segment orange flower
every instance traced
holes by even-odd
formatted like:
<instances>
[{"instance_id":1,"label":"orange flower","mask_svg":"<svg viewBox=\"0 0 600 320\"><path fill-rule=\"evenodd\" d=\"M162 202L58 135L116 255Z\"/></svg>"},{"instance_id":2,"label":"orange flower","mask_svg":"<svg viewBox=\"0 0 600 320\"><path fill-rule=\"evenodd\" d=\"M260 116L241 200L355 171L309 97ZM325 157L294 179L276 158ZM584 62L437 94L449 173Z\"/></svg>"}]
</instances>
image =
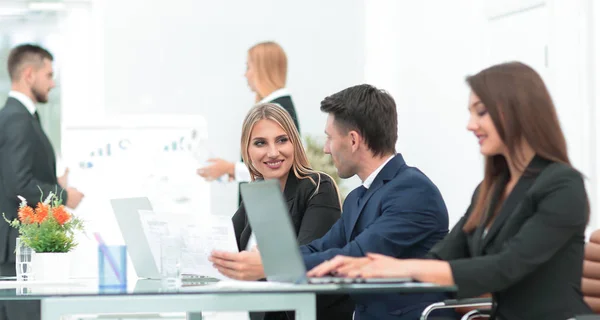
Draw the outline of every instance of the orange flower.
<instances>
[{"instance_id":1,"label":"orange flower","mask_svg":"<svg viewBox=\"0 0 600 320\"><path fill-rule=\"evenodd\" d=\"M35 218L33 209L28 206L24 206L18 209L18 217L21 222L21 223L25 223L29 224L35 222Z\"/></svg>"},{"instance_id":2,"label":"orange flower","mask_svg":"<svg viewBox=\"0 0 600 320\"><path fill-rule=\"evenodd\" d=\"M49 206L42 203L38 202L37 206L35 210L36 213L35 218L35 222L40 223L44 221L48 215L49 207Z\"/></svg>"},{"instance_id":3,"label":"orange flower","mask_svg":"<svg viewBox=\"0 0 600 320\"><path fill-rule=\"evenodd\" d=\"M53 214L55 218L60 225L63 225L71 219L71 216L67 211L64 206L65 205L61 205L53 209Z\"/></svg>"}]
</instances>

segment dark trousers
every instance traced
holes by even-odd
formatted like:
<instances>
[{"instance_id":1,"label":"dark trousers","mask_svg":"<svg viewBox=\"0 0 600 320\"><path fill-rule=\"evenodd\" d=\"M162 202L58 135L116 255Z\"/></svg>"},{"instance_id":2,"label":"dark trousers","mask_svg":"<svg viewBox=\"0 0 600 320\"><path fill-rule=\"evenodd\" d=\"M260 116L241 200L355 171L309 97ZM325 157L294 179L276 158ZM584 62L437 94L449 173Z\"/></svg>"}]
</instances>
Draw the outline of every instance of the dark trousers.
<instances>
[{"instance_id":1,"label":"dark trousers","mask_svg":"<svg viewBox=\"0 0 600 320\"><path fill-rule=\"evenodd\" d=\"M327 320L331 319L338 320L352 320L352 317L355 304L348 295L317 295L316 303L317 305L317 320ZM282 311L280 312L250 312L250 320L295 320L295 312L291 311Z\"/></svg>"},{"instance_id":2,"label":"dark trousers","mask_svg":"<svg viewBox=\"0 0 600 320\"><path fill-rule=\"evenodd\" d=\"M41 319L41 310L40 301L32 300L5 300L0 302L0 320L37 320ZM15 276L16 274L15 263L7 263L5 264L0 264L0 276ZM16 290L14 289L1 289L4 290Z\"/></svg>"},{"instance_id":3,"label":"dark trousers","mask_svg":"<svg viewBox=\"0 0 600 320\"><path fill-rule=\"evenodd\" d=\"M0 264L0 276L16 276L16 270L15 263L6 263L4 264Z\"/></svg>"}]
</instances>

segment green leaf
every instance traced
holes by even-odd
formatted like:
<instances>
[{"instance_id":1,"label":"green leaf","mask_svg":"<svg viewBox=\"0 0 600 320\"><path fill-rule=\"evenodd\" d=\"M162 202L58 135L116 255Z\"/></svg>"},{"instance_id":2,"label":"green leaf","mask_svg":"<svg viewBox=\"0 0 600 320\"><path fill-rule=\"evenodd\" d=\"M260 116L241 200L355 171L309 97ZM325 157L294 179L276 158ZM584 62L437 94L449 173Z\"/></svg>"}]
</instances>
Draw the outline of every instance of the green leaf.
<instances>
[{"instance_id":1,"label":"green leaf","mask_svg":"<svg viewBox=\"0 0 600 320\"><path fill-rule=\"evenodd\" d=\"M17 218L11 221L7 219L4 213L2 215L5 221L12 227L18 229L20 237L24 244L28 246L37 252L41 253L50 252L68 252L77 246L75 239L76 232L84 231L83 221L77 217L72 215L70 220L61 226L53 215L53 209L61 204L62 200L54 193L50 202L50 207L47 218L41 223L32 223L34 224L21 223ZM43 193L41 189L42 197L40 202L43 202Z\"/></svg>"}]
</instances>

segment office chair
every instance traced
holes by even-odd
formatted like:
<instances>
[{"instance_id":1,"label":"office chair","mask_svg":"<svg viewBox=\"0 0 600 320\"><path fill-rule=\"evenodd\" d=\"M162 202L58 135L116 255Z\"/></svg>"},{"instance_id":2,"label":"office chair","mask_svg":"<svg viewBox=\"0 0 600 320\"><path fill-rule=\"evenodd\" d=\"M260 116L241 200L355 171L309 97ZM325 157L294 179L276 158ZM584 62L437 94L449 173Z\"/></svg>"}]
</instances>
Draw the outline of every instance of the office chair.
<instances>
[{"instance_id":1,"label":"office chair","mask_svg":"<svg viewBox=\"0 0 600 320\"><path fill-rule=\"evenodd\" d=\"M582 284L582 292L584 296L584 300L588 304L595 314L600 313L600 229L593 232L590 237L590 241L586 245L585 249L583 273Z\"/></svg>"},{"instance_id":2,"label":"office chair","mask_svg":"<svg viewBox=\"0 0 600 320\"><path fill-rule=\"evenodd\" d=\"M489 312L492 305L492 299L487 297L485 298L454 299L446 300L432 304L425 308L420 317L421 320L426 320L430 314L432 312L439 309L447 309L452 308L459 309L463 309L463 313L461 310L457 310L458 313L463 314L461 320L486 319L490 317ZM488 308L486 309L476 309L478 308Z\"/></svg>"}]
</instances>

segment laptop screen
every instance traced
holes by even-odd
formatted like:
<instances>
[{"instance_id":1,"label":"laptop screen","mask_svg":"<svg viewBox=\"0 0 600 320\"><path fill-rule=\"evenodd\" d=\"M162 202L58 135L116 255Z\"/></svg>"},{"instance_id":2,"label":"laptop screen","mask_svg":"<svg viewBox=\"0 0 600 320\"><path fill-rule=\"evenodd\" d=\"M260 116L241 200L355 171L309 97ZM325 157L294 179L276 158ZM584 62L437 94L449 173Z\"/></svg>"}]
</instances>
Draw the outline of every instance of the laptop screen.
<instances>
[{"instance_id":1,"label":"laptop screen","mask_svg":"<svg viewBox=\"0 0 600 320\"><path fill-rule=\"evenodd\" d=\"M138 277L143 278L156 279L160 279L160 271L153 257L151 249L143 230L138 210L153 210L150 201L146 197L134 198L111 199L111 204L122 235L126 245L128 253L131 258L132 263Z\"/></svg>"},{"instance_id":2,"label":"laptop screen","mask_svg":"<svg viewBox=\"0 0 600 320\"><path fill-rule=\"evenodd\" d=\"M240 189L247 216L256 239L268 281L306 283L306 269L299 248L292 222L289 214L289 210L283 198L279 181L275 180L268 180L264 181L257 181L241 185Z\"/></svg>"}]
</instances>

